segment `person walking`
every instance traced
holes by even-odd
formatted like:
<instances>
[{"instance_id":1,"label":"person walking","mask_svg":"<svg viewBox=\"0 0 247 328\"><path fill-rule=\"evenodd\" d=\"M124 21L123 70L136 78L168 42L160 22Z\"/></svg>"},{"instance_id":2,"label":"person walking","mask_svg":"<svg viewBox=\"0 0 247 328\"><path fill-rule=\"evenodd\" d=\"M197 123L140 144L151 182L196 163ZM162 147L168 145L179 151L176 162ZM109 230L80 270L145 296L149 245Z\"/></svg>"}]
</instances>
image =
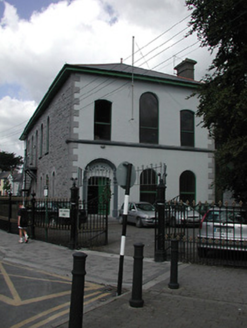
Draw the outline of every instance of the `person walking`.
<instances>
[{"instance_id":1,"label":"person walking","mask_svg":"<svg viewBox=\"0 0 247 328\"><path fill-rule=\"evenodd\" d=\"M19 205L18 214L18 220L19 238L19 243L23 243L25 240L25 243L28 243L29 237L27 233L28 220L28 216L27 209L23 206L25 205L21 204Z\"/></svg>"}]
</instances>

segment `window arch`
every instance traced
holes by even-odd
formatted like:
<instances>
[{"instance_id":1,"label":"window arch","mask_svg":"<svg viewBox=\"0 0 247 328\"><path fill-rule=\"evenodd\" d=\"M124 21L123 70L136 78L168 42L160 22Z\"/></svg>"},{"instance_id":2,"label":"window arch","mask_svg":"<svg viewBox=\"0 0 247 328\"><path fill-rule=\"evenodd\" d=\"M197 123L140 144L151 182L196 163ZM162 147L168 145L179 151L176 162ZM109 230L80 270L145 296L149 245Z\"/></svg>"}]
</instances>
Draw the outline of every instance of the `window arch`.
<instances>
[{"instance_id":1,"label":"window arch","mask_svg":"<svg viewBox=\"0 0 247 328\"><path fill-rule=\"evenodd\" d=\"M195 183L195 176L193 172L188 170L182 173L180 177L179 187L180 193L180 199L184 202L188 201L187 200L191 203L192 203L194 199L196 202Z\"/></svg>"},{"instance_id":2,"label":"window arch","mask_svg":"<svg viewBox=\"0 0 247 328\"><path fill-rule=\"evenodd\" d=\"M100 139L103 140L111 140L111 119L112 103L106 100L96 100L95 103L94 124L94 140Z\"/></svg>"},{"instance_id":3,"label":"window arch","mask_svg":"<svg viewBox=\"0 0 247 328\"><path fill-rule=\"evenodd\" d=\"M181 146L187 146L194 147L194 112L193 112L189 110L182 110L180 113L180 132Z\"/></svg>"},{"instance_id":4,"label":"window arch","mask_svg":"<svg viewBox=\"0 0 247 328\"><path fill-rule=\"evenodd\" d=\"M140 201L146 201L151 203L152 204L155 202L156 198L157 180L157 176L156 172L152 169L144 169L140 176Z\"/></svg>"},{"instance_id":5,"label":"window arch","mask_svg":"<svg viewBox=\"0 0 247 328\"><path fill-rule=\"evenodd\" d=\"M147 93L142 94L140 98L140 131L139 133L140 143L145 143L158 144L158 133L159 135L158 126L158 119L159 113L158 104L158 100L155 94L149 92L145 92Z\"/></svg>"}]
</instances>

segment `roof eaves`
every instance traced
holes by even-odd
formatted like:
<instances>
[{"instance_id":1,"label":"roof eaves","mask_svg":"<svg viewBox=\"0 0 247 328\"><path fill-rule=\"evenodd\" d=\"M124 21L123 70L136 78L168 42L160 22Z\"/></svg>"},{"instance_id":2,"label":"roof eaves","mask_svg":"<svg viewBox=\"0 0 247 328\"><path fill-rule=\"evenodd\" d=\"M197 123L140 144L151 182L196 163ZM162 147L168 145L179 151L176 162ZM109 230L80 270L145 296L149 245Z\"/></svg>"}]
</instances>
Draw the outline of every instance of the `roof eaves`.
<instances>
[{"instance_id":1,"label":"roof eaves","mask_svg":"<svg viewBox=\"0 0 247 328\"><path fill-rule=\"evenodd\" d=\"M135 80L139 80L160 83L175 85L184 87L197 88L200 83L194 80L180 77L174 77L167 75L169 74L164 74L164 77L152 75L152 74L147 75L143 74L139 74L134 71L134 78ZM111 70L101 69L100 64L98 69L97 67L96 69L95 65L89 66L71 65L70 68L71 71L95 74L100 75L105 75L123 78L128 78L128 79L132 78L132 72L127 72L115 70Z\"/></svg>"}]
</instances>

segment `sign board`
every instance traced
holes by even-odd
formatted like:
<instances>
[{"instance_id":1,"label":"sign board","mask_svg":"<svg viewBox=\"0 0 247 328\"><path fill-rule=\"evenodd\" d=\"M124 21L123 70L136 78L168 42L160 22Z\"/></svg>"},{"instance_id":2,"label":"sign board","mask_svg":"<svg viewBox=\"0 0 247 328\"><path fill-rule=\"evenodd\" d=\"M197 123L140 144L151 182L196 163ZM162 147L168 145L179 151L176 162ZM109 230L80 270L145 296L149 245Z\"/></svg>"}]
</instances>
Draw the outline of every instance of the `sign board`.
<instances>
[{"instance_id":1,"label":"sign board","mask_svg":"<svg viewBox=\"0 0 247 328\"><path fill-rule=\"evenodd\" d=\"M127 176L128 162L122 162L118 167L116 171L116 176L118 185L119 185L124 189L126 189ZM130 186L131 188L134 184L136 179L136 173L135 168L132 164L131 177L130 182Z\"/></svg>"},{"instance_id":2,"label":"sign board","mask_svg":"<svg viewBox=\"0 0 247 328\"><path fill-rule=\"evenodd\" d=\"M70 209L59 209L59 217L66 218L70 218Z\"/></svg>"}]
</instances>

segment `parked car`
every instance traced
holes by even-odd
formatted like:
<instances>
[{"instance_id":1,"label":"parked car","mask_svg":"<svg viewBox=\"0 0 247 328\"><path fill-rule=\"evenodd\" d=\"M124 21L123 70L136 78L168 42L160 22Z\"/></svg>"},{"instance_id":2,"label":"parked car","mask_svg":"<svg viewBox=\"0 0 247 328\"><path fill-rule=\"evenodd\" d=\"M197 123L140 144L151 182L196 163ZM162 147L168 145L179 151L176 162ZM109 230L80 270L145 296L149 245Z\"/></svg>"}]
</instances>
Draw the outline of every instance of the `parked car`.
<instances>
[{"instance_id":1,"label":"parked car","mask_svg":"<svg viewBox=\"0 0 247 328\"><path fill-rule=\"evenodd\" d=\"M198 211L184 203L173 203L169 204L166 204L165 210L166 224L172 227L181 226L186 226L184 225L190 226L195 225L199 225L201 216L200 215Z\"/></svg>"},{"instance_id":2,"label":"parked car","mask_svg":"<svg viewBox=\"0 0 247 328\"><path fill-rule=\"evenodd\" d=\"M198 255L201 257L205 256L209 250L226 250L243 251L247 251L247 231L246 212L239 208L217 208L219 207L209 209L202 219L199 227L198 242Z\"/></svg>"},{"instance_id":3,"label":"parked car","mask_svg":"<svg viewBox=\"0 0 247 328\"><path fill-rule=\"evenodd\" d=\"M154 226L155 224L155 207L151 204L147 202L130 202L128 206L127 223L134 223L139 228L145 226ZM123 211L124 205L123 203L119 212L119 221L122 225L123 221Z\"/></svg>"}]
</instances>

